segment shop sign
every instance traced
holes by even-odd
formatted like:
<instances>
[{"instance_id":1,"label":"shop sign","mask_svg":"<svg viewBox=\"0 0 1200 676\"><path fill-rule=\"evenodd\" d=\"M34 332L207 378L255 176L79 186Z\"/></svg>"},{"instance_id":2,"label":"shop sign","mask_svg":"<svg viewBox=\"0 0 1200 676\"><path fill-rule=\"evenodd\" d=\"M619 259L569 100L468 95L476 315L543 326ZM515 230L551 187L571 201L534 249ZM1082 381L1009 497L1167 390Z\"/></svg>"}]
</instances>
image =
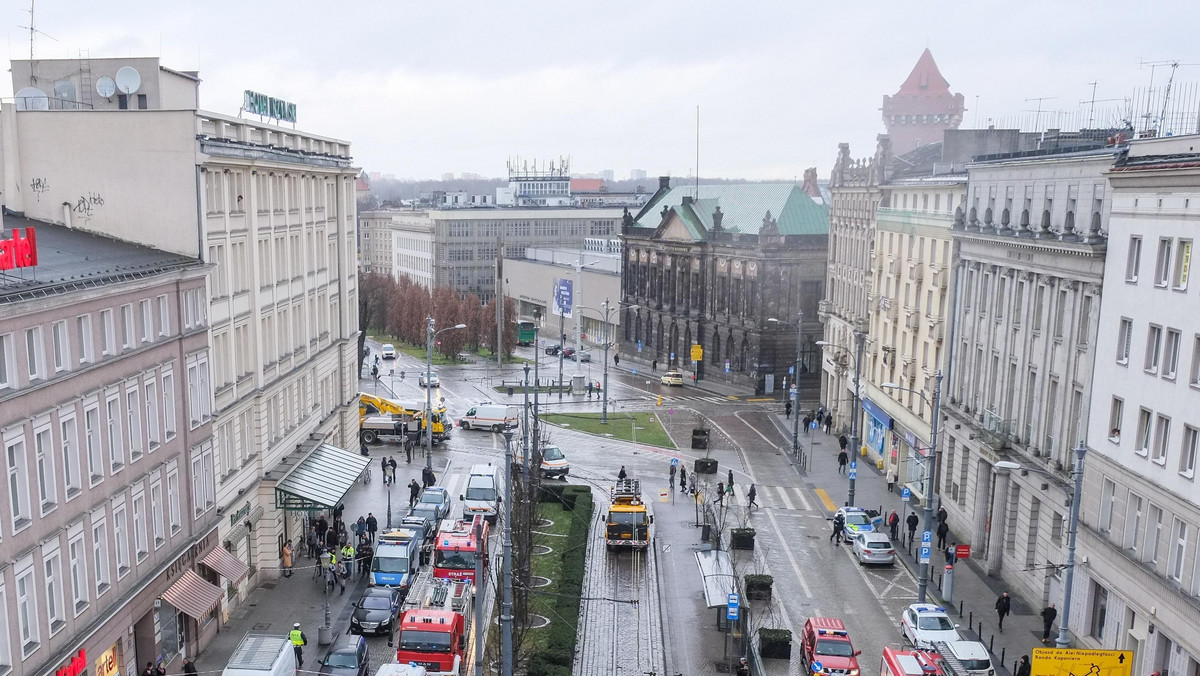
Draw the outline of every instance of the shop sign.
<instances>
[{"instance_id":1,"label":"shop sign","mask_svg":"<svg viewBox=\"0 0 1200 676\"><path fill-rule=\"evenodd\" d=\"M914 433L906 431L904 435L905 441L910 447L917 447L917 441Z\"/></svg>"},{"instance_id":2,"label":"shop sign","mask_svg":"<svg viewBox=\"0 0 1200 676\"><path fill-rule=\"evenodd\" d=\"M95 662L96 668L96 676L116 676L119 672L119 662L117 652L117 644L115 644L104 652Z\"/></svg>"},{"instance_id":3,"label":"shop sign","mask_svg":"<svg viewBox=\"0 0 1200 676\"><path fill-rule=\"evenodd\" d=\"M233 514L230 517L230 526L236 526L251 513L251 505L248 500L243 507L239 509Z\"/></svg>"},{"instance_id":4,"label":"shop sign","mask_svg":"<svg viewBox=\"0 0 1200 676\"><path fill-rule=\"evenodd\" d=\"M285 101L249 90L245 90L243 108L248 112L286 122L296 123L297 119L296 112L296 104Z\"/></svg>"},{"instance_id":5,"label":"shop sign","mask_svg":"<svg viewBox=\"0 0 1200 676\"><path fill-rule=\"evenodd\" d=\"M0 239L0 270L7 270L37 266L38 262L37 256L36 233L34 227L25 228L25 235L21 236L19 228L13 228L11 239Z\"/></svg>"},{"instance_id":6,"label":"shop sign","mask_svg":"<svg viewBox=\"0 0 1200 676\"><path fill-rule=\"evenodd\" d=\"M201 541L191 547L168 567L165 572L166 579L170 580L174 580L185 571L193 568L196 561L198 561L202 554L207 553L213 546L213 541L215 533L210 533Z\"/></svg>"},{"instance_id":7,"label":"shop sign","mask_svg":"<svg viewBox=\"0 0 1200 676\"><path fill-rule=\"evenodd\" d=\"M72 658L66 665L55 671L55 676L79 676L85 672L87 667L86 660L86 653L84 649L80 649L77 655Z\"/></svg>"}]
</instances>

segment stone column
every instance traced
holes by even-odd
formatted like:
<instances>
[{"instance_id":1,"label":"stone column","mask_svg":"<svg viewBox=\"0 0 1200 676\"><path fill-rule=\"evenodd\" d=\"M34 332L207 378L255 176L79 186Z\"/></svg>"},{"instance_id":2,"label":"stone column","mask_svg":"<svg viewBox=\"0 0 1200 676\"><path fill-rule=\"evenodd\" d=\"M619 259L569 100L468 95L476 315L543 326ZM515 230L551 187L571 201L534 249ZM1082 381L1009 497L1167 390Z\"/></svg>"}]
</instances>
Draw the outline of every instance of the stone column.
<instances>
[{"instance_id":1,"label":"stone column","mask_svg":"<svg viewBox=\"0 0 1200 676\"><path fill-rule=\"evenodd\" d=\"M1006 529L1009 486L1011 478L1011 470L1020 468L1017 463L1006 461L999 461L992 467L996 477L992 502L991 517L991 523L988 540L987 555L987 574L992 577L1000 573L1004 534Z\"/></svg>"}]
</instances>

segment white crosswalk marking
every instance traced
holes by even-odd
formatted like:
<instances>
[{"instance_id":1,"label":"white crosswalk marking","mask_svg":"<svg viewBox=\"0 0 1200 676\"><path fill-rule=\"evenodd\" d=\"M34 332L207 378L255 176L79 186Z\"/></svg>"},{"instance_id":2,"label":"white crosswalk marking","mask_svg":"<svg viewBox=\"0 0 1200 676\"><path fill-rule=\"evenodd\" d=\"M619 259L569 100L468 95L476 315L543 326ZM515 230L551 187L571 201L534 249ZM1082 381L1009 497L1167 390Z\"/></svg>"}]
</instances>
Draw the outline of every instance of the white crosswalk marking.
<instances>
[{"instance_id":1,"label":"white crosswalk marking","mask_svg":"<svg viewBox=\"0 0 1200 676\"><path fill-rule=\"evenodd\" d=\"M786 509L793 510L795 507L788 495L788 487L775 487L779 494L780 498Z\"/></svg>"}]
</instances>

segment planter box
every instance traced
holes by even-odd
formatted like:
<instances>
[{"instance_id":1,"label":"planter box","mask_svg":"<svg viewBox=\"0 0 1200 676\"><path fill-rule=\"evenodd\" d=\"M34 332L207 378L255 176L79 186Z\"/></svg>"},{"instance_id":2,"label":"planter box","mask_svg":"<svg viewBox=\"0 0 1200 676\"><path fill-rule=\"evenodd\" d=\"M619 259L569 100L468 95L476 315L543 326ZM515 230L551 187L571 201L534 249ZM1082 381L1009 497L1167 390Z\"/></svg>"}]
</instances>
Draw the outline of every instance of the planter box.
<instances>
[{"instance_id":1,"label":"planter box","mask_svg":"<svg viewBox=\"0 0 1200 676\"><path fill-rule=\"evenodd\" d=\"M694 462L694 467L693 472L699 474L716 474L718 470L718 460L711 458L697 458Z\"/></svg>"},{"instance_id":2,"label":"planter box","mask_svg":"<svg viewBox=\"0 0 1200 676\"><path fill-rule=\"evenodd\" d=\"M784 659L791 659L791 631L784 629L776 629L760 628L759 633L759 642L760 654L763 658Z\"/></svg>"},{"instance_id":3,"label":"planter box","mask_svg":"<svg viewBox=\"0 0 1200 676\"><path fill-rule=\"evenodd\" d=\"M744 588L747 599L766 601L770 600L772 595L773 577L769 575L753 574L744 576Z\"/></svg>"},{"instance_id":4,"label":"planter box","mask_svg":"<svg viewBox=\"0 0 1200 676\"><path fill-rule=\"evenodd\" d=\"M730 544L732 549L747 550L753 550L756 531L752 528L736 528L730 530Z\"/></svg>"}]
</instances>

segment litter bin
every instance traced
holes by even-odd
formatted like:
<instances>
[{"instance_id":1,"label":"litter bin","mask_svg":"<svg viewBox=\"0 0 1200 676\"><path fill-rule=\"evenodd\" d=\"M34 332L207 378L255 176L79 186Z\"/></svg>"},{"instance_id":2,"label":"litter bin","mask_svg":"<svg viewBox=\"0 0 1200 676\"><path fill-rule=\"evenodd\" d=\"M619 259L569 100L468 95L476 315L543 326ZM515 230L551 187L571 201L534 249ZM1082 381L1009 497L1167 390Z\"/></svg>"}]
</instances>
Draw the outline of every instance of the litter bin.
<instances>
[{"instance_id":1,"label":"litter bin","mask_svg":"<svg viewBox=\"0 0 1200 676\"><path fill-rule=\"evenodd\" d=\"M513 396L514 394L514 389L511 385L507 388L507 392L508 396Z\"/></svg>"},{"instance_id":2,"label":"litter bin","mask_svg":"<svg viewBox=\"0 0 1200 676\"><path fill-rule=\"evenodd\" d=\"M713 458L698 458L694 460L693 472L696 474L716 474L718 470L718 461Z\"/></svg>"},{"instance_id":3,"label":"litter bin","mask_svg":"<svg viewBox=\"0 0 1200 676\"><path fill-rule=\"evenodd\" d=\"M691 449L704 450L708 450L709 430L702 428L694 428L692 432L691 445Z\"/></svg>"}]
</instances>

